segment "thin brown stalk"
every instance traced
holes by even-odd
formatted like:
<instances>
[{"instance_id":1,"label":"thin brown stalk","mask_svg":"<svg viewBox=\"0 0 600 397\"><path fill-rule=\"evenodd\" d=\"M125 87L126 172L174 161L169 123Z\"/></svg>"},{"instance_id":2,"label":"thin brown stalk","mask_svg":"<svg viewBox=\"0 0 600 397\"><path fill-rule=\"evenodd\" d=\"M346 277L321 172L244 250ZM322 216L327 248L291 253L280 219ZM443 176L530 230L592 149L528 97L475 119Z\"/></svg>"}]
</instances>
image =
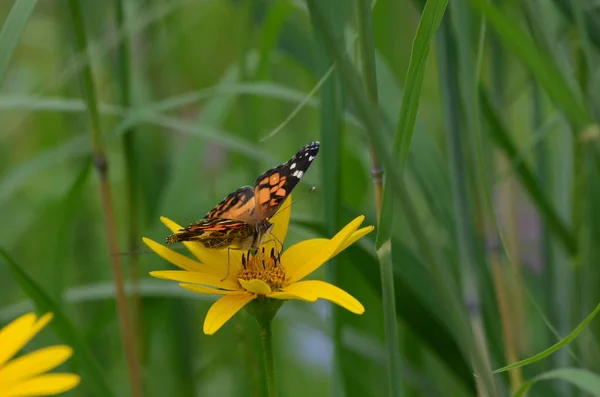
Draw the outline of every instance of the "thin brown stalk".
<instances>
[{"instance_id":1,"label":"thin brown stalk","mask_svg":"<svg viewBox=\"0 0 600 397\"><path fill-rule=\"evenodd\" d=\"M105 220L105 230L109 248L111 265L113 274L113 278L115 285L117 309L122 341L126 359L132 397L142 397L141 381L134 334L127 310L127 301L124 289L124 281L121 261L117 241L113 207L111 196L111 190L108 178L108 166L104 150L100 147L94 149L94 163L100 180L101 202Z\"/></svg>"},{"instance_id":2,"label":"thin brown stalk","mask_svg":"<svg viewBox=\"0 0 600 397\"><path fill-rule=\"evenodd\" d=\"M374 56L374 47L372 35L371 20L371 5L369 0L361 0L357 2L357 11L359 35L358 46L359 58L361 62L360 67L366 92L370 103L373 109L378 109L378 94L375 63ZM380 216L383 197L383 170L375 150L372 141L369 144L369 153L371 168L371 176L373 180L375 199L375 207L378 221Z\"/></svg>"},{"instance_id":3,"label":"thin brown stalk","mask_svg":"<svg viewBox=\"0 0 600 397\"><path fill-rule=\"evenodd\" d=\"M137 252L140 239L138 225L138 187L137 182L138 178L136 166L136 155L134 137L135 131L133 127L127 129L123 135L122 142L125 161L125 167L127 183L126 199L127 203L127 243L129 252ZM140 272L139 267L139 256L134 254L129 257L129 277L131 284L131 314L133 321L133 328L137 343L138 353L143 343L142 338L141 325L143 321L142 314L142 305L139 287ZM129 42L130 38L126 37L118 44L116 71L119 85L121 104L124 109L129 108L131 103L130 67L131 61ZM116 0L115 5L118 31L125 30L125 4L123 0Z\"/></svg>"},{"instance_id":4,"label":"thin brown stalk","mask_svg":"<svg viewBox=\"0 0 600 397\"><path fill-rule=\"evenodd\" d=\"M137 359L135 339L134 334L128 314L121 260L118 248L113 206L108 175L108 165L102 142L102 133L97 104L97 98L90 62L82 70L80 76L91 124L93 155L94 165L98 173L100 185L100 199L104 215L105 229L109 250L109 259L111 264L116 295L116 304L121 336L126 360L131 392L131 397L142 397L142 391L139 364ZM87 40L79 0L69 0L69 8L73 23L75 44L78 53L87 54Z\"/></svg>"},{"instance_id":5,"label":"thin brown stalk","mask_svg":"<svg viewBox=\"0 0 600 397\"><path fill-rule=\"evenodd\" d=\"M507 361L510 363L519 361L517 350L518 351L517 335L515 329L519 324L510 320L514 318L512 309L511 300L507 294L506 287L507 282L499 254L499 248L493 248L490 256L493 280L495 288L496 297L498 301L498 305L501 322L501 326L504 343L503 345ZM523 382L522 373L519 368L509 372L509 375L512 393L514 393L519 389Z\"/></svg>"},{"instance_id":6,"label":"thin brown stalk","mask_svg":"<svg viewBox=\"0 0 600 397\"><path fill-rule=\"evenodd\" d=\"M371 169L371 174L374 186L375 204L377 219L379 219L381 214L381 208L383 197L383 170L378 159L372 144L371 142L369 145L369 150Z\"/></svg>"}]
</instances>

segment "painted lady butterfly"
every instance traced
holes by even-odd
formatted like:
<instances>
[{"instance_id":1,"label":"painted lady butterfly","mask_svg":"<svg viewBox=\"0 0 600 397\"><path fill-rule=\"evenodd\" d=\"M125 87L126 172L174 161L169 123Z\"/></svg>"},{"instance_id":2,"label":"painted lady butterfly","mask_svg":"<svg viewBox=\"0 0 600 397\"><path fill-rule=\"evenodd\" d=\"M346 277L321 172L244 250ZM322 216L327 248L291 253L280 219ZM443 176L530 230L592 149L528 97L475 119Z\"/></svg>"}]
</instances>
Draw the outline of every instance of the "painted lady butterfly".
<instances>
[{"instance_id":1,"label":"painted lady butterfly","mask_svg":"<svg viewBox=\"0 0 600 397\"><path fill-rule=\"evenodd\" d=\"M273 226L270 219L280 207L300 180L315 158L320 148L319 142L312 142L302 148L288 161L264 173L257 178L253 187L245 186L238 189L227 196L202 219L190 225L167 237L166 242L171 243L183 241L193 241L202 243L205 247L219 249L231 246L241 249L249 249L256 250L261 244L263 239L271 230Z\"/></svg>"}]
</instances>

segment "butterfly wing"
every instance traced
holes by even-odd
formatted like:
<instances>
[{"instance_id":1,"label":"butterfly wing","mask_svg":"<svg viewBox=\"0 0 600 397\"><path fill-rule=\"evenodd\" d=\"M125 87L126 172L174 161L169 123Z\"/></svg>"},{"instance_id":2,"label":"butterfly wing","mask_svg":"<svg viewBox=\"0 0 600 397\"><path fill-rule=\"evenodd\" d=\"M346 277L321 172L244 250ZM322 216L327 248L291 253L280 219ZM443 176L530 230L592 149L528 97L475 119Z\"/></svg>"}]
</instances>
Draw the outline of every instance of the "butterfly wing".
<instances>
[{"instance_id":1,"label":"butterfly wing","mask_svg":"<svg viewBox=\"0 0 600 397\"><path fill-rule=\"evenodd\" d=\"M255 230L253 226L245 222L231 219L217 218L205 218L195 222L173 234L167 237L166 242L169 244L182 241L194 241L202 243L206 248L224 248L232 244L237 241L243 240L253 235Z\"/></svg>"},{"instance_id":2,"label":"butterfly wing","mask_svg":"<svg viewBox=\"0 0 600 397\"><path fill-rule=\"evenodd\" d=\"M167 237L167 243L173 243L183 241L196 241L201 243L208 248L223 248L246 239L254 235L255 229L253 225L254 199L254 189L249 186L244 186L231 193L227 196L201 220L197 221Z\"/></svg>"},{"instance_id":3,"label":"butterfly wing","mask_svg":"<svg viewBox=\"0 0 600 397\"><path fill-rule=\"evenodd\" d=\"M253 216L255 204L255 200L254 189L249 186L243 186L228 195L213 209L206 214L205 218L218 218L239 220L244 222L253 223Z\"/></svg>"},{"instance_id":4,"label":"butterfly wing","mask_svg":"<svg viewBox=\"0 0 600 397\"><path fill-rule=\"evenodd\" d=\"M234 244L238 244L252 237L252 243L254 247L256 236L256 224L270 218L278 209L305 173L319 151L319 142L314 142L305 146L299 151L287 162L264 173L256 179L254 188L247 186L241 187L227 196L201 220L190 225L167 237L167 243L173 243L181 241L198 241L208 248L224 248Z\"/></svg>"},{"instance_id":5,"label":"butterfly wing","mask_svg":"<svg viewBox=\"0 0 600 397\"><path fill-rule=\"evenodd\" d=\"M254 192L255 203L254 214L255 219L259 221L268 219L276 212L287 197L298 183L315 158L319 150L320 146L319 142L312 142L301 149L288 161L264 173L258 177L255 183Z\"/></svg>"}]
</instances>

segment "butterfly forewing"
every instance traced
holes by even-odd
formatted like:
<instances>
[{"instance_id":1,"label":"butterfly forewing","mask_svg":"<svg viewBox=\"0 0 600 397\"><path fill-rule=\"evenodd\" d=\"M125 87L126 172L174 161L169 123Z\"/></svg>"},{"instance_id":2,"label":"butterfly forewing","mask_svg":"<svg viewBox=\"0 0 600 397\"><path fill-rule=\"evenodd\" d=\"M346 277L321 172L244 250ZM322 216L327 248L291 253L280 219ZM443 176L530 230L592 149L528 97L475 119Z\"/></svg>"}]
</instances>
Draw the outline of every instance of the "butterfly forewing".
<instances>
[{"instance_id":1,"label":"butterfly forewing","mask_svg":"<svg viewBox=\"0 0 600 397\"><path fill-rule=\"evenodd\" d=\"M255 203L254 196L254 189L249 186L243 186L226 196L215 208L208 212L205 218L218 218L242 220L247 222L252 223Z\"/></svg>"},{"instance_id":2,"label":"butterfly forewing","mask_svg":"<svg viewBox=\"0 0 600 397\"><path fill-rule=\"evenodd\" d=\"M310 166L318 153L320 146L318 142L312 142L301 149L288 161L264 173L256 179L254 191L255 197L255 208L254 217L259 220L265 220L274 215L277 210L298 183L304 174Z\"/></svg>"}]
</instances>

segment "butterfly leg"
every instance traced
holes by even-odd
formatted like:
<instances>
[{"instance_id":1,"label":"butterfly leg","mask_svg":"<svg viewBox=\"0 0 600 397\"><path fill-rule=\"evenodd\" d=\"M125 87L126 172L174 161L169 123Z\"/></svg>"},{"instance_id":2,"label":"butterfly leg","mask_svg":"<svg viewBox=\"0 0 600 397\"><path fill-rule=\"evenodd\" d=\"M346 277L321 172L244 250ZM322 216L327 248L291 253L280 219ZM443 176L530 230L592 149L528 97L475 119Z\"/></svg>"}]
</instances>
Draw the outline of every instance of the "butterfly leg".
<instances>
[{"instance_id":1,"label":"butterfly leg","mask_svg":"<svg viewBox=\"0 0 600 397\"><path fill-rule=\"evenodd\" d=\"M228 255L227 271L225 276L222 280L221 278L221 282L227 279L230 273L230 249L232 248L228 247L227 250Z\"/></svg>"}]
</instances>

